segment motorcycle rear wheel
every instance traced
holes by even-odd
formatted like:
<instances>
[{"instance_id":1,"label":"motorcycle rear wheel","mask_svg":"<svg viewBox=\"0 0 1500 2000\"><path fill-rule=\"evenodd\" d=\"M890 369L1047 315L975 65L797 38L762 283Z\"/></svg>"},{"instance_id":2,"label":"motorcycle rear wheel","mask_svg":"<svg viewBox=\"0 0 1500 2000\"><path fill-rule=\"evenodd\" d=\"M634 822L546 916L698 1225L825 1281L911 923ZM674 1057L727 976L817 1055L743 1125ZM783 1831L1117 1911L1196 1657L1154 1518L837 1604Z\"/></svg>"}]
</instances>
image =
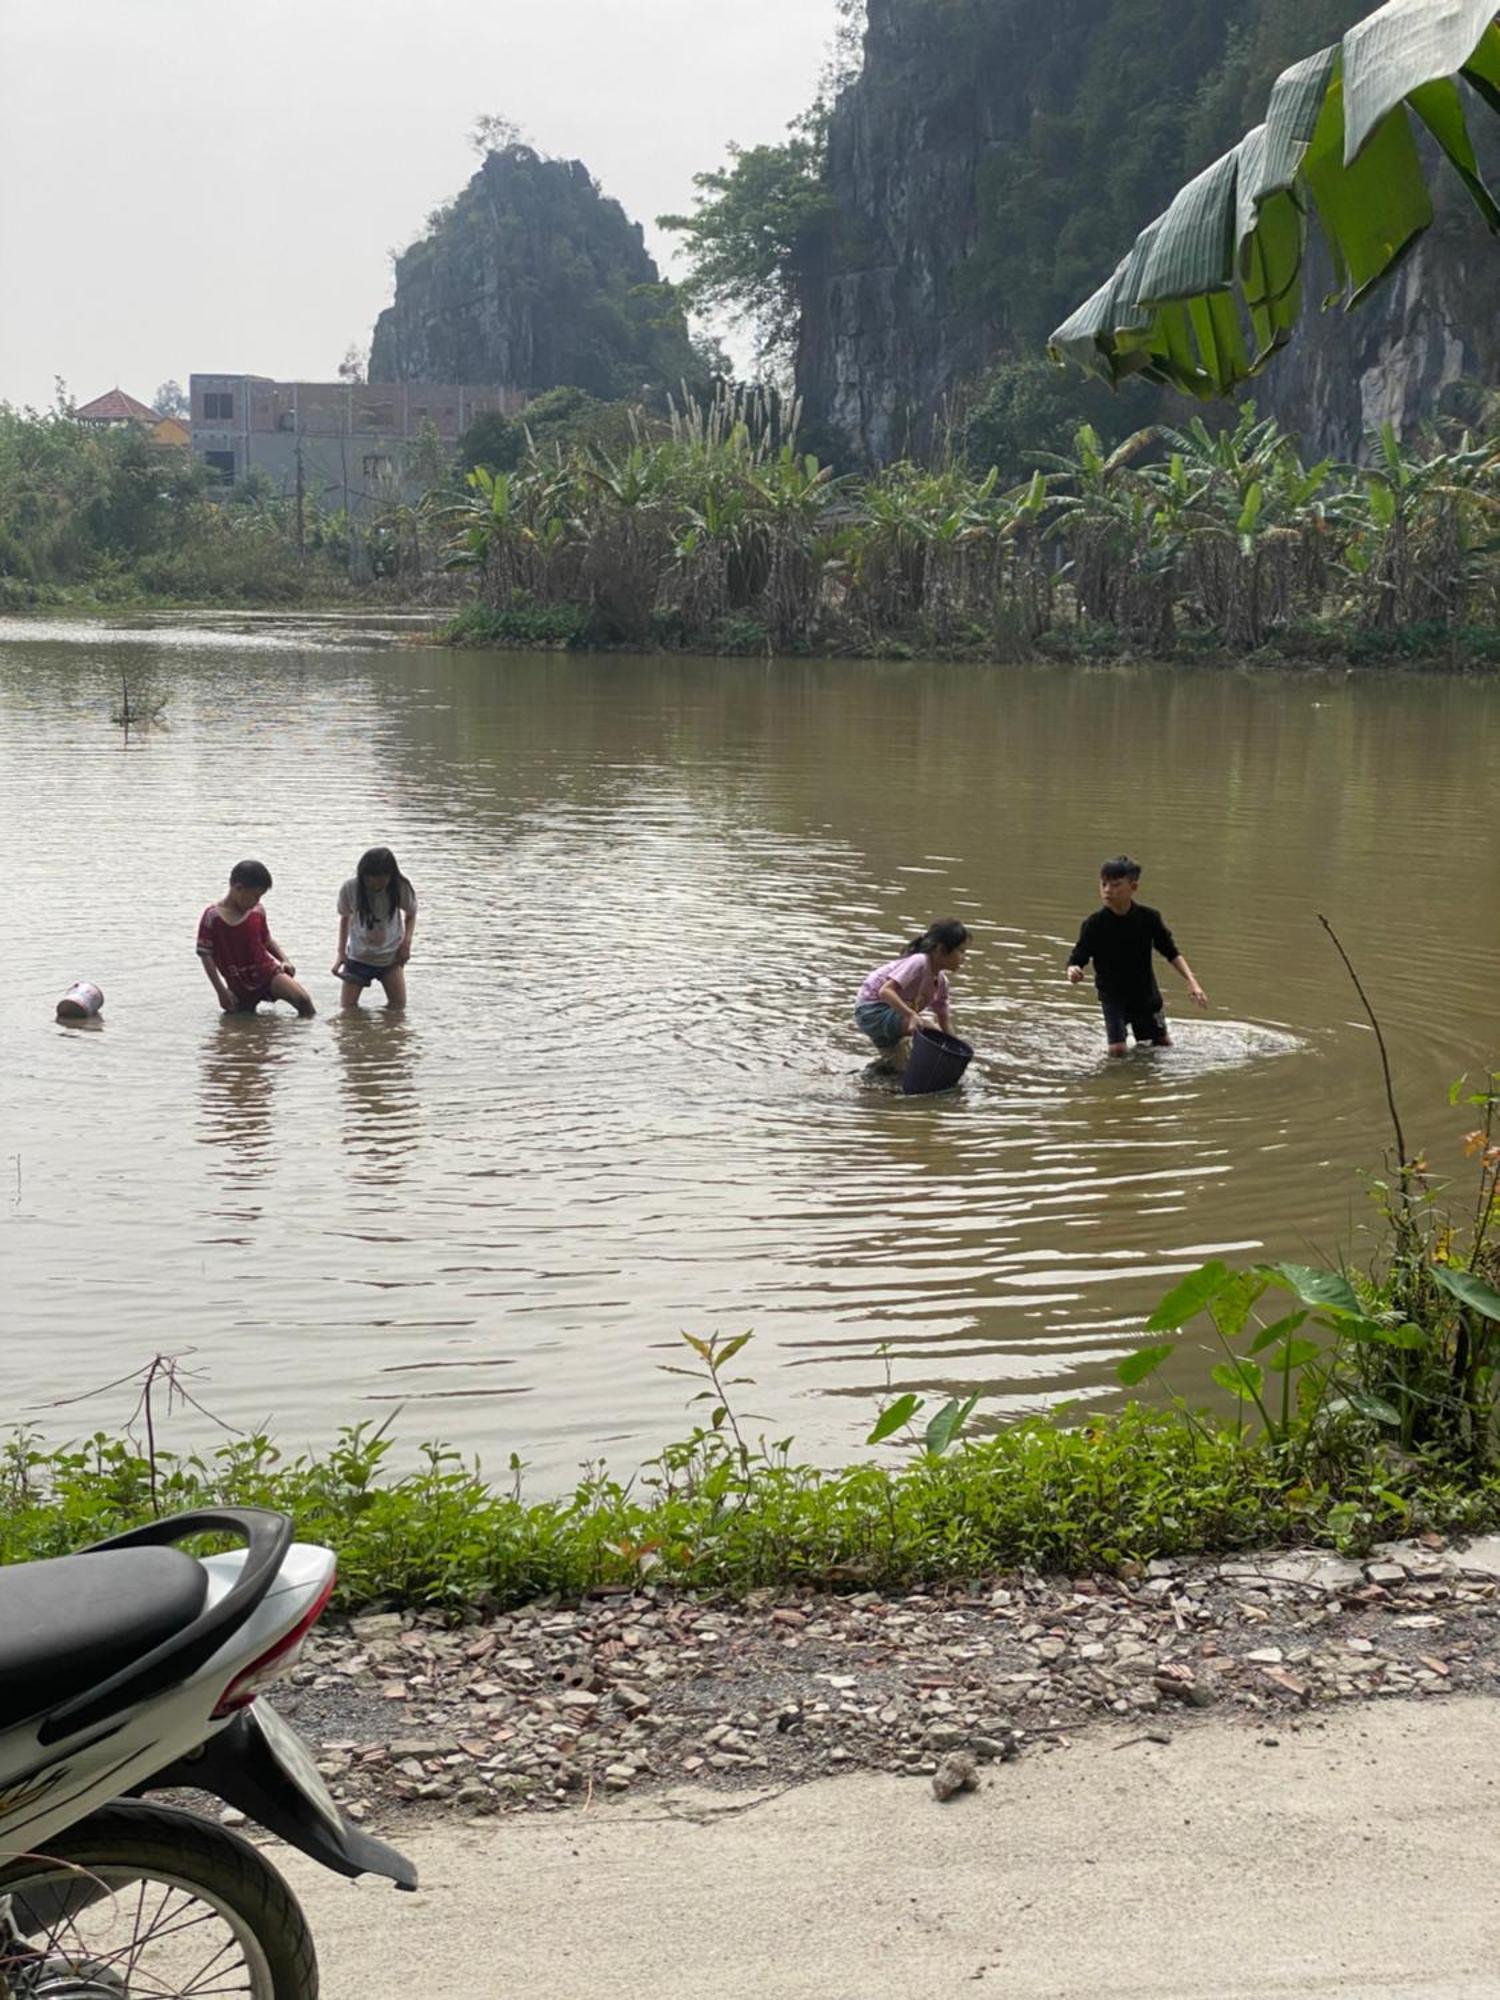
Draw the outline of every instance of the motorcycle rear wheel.
<instances>
[{"instance_id":1,"label":"motorcycle rear wheel","mask_svg":"<svg viewBox=\"0 0 1500 2000\"><path fill-rule=\"evenodd\" d=\"M318 1975L313 1940L300 1907L285 1882L246 1840L189 1812L153 1804L120 1803L41 1843L41 1852L0 1867L0 1995L39 2000L177 2000L210 1992L237 2000L318 2000Z\"/></svg>"}]
</instances>

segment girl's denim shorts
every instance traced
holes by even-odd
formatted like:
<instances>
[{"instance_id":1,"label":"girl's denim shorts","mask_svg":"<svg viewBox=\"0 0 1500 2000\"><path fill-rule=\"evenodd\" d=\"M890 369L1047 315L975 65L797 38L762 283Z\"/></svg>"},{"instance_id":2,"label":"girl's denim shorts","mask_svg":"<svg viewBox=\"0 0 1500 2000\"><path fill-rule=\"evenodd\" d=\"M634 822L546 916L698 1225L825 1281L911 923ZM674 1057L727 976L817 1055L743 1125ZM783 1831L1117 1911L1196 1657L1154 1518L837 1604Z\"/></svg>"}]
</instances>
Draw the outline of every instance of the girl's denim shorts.
<instances>
[{"instance_id":1,"label":"girl's denim shorts","mask_svg":"<svg viewBox=\"0 0 1500 2000\"><path fill-rule=\"evenodd\" d=\"M393 964L377 966L347 958L343 962L340 976L345 980L352 981L364 988L377 981L383 981L395 969Z\"/></svg>"},{"instance_id":2,"label":"girl's denim shorts","mask_svg":"<svg viewBox=\"0 0 1500 2000\"><path fill-rule=\"evenodd\" d=\"M896 1046L909 1032L906 1016L887 1004L879 1002L866 1002L855 1005L854 1016L855 1024L879 1049L888 1049Z\"/></svg>"}]
</instances>

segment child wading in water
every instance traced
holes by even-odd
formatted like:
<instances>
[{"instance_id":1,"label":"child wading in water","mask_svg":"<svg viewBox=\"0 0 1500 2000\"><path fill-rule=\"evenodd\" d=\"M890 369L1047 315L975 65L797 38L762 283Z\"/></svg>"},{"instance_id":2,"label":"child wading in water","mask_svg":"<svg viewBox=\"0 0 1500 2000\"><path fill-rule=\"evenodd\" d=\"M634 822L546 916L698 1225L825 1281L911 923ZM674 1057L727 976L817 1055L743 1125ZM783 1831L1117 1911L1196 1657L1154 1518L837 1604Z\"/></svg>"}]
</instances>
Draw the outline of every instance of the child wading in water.
<instances>
[{"instance_id":1,"label":"child wading in water","mask_svg":"<svg viewBox=\"0 0 1500 2000\"><path fill-rule=\"evenodd\" d=\"M1092 962L1111 1057L1123 1057L1127 1052L1127 1030L1139 1042L1165 1048L1171 1044L1152 962L1153 948L1180 973L1196 1006L1207 1008L1208 999L1158 911L1135 901L1141 873L1140 865L1124 855L1102 864L1100 884L1102 907L1085 920L1068 963L1068 980L1081 983L1086 965Z\"/></svg>"},{"instance_id":2,"label":"child wading in water","mask_svg":"<svg viewBox=\"0 0 1500 2000\"><path fill-rule=\"evenodd\" d=\"M295 967L270 934L260 900L273 884L270 871L260 861L246 860L234 865L225 898L204 909L198 928L196 950L223 1009L228 1012L253 1012L264 1001L286 1000L305 1018L317 1012L309 993L294 979Z\"/></svg>"},{"instance_id":3,"label":"child wading in water","mask_svg":"<svg viewBox=\"0 0 1500 2000\"><path fill-rule=\"evenodd\" d=\"M388 847L368 849L359 859L355 876L344 883L338 894L339 934L333 973L342 979L341 1008L346 1011L358 1008L364 989L378 980L383 986L389 1008L403 1008L406 1003L405 967L409 959L415 929L417 905L414 891Z\"/></svg>"},{"instance_id":4,"label":"child wading in water","mask_svg":"<svg viewBox=\"0 0 1500 2000\"><path fill-rule=\"evenodd\" d=\"M961 967L971 935L963 922L949 918L934 923L908 946L906 955L876 969L862 983L854 1010L855 1024L871 1039L886 1065L901 1066L910 1051L910 1038L922 1024L922 1014L930 1008L941 1030L951 1032L949 974Z\"/></svg>"}]
</instances>

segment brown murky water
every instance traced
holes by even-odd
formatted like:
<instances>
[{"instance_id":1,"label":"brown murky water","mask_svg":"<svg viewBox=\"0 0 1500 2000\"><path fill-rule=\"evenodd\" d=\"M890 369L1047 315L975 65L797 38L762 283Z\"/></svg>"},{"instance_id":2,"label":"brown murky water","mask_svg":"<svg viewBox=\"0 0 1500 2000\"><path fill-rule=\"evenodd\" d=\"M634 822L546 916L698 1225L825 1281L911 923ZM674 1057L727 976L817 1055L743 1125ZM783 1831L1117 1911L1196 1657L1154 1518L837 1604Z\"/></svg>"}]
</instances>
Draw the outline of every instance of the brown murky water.
<instances>
[{"instance_id":1,"label":"brown murky water","mask_svg":"<svg viewBox=\"0 0 1500 2000\"><path fill-rule=\"evenodd\" d=\"M661 1372L681 1333L754 1329L747 1408L828 1460L859 1449L883 1375L932 1395L978 1386L986 1418L1109 1392L1114 1364L1173 1275L1208 1256L1368 1254L1368 1206L1358 1171L1377 1166L1386 1135L1372 1040L1315 917L1326 911L1355 955L1393 1042L1409 1128L1455 1158L1447 1082L1496 1056L1500 859L1493 836L1500 690L1463 681L451 655L278 626L132 633L0 625L0 783L6 935L0 1271L9 1410L60 1436L124 1417L129 1390L49 1411L165 1351L190 1354L202 1402L229 1421L316 1443L345 1421L391 1416L404 1447L441 1435L500 1465L515 1448L551 1483L599 1454L624 1468L682 1429L683 1383ZM1104 853L1130 848L1214 1001L1196 1020L1167 972L1178 1046L1108 1064L1092 997L1059 977ZM861 975L933 916L956 911L979 935L958 987L959 1022L981 1053L960 1093L914 1102L871 1087L848 1011ZM221 1018L192 954L195 918L244 853L274 869L268 915L326 1010L317 1021ZM336 1015L334 895L360 849L391 843L423 902L407 1018ZM165 702L165 728L127 742L111 721L121 667ZM53 1001L79 975L107 990L102 1028L56 1026ZM1203 1383L1210 1358L1188 1345L1177 1381Z\"/></svg>"}]
</instances>

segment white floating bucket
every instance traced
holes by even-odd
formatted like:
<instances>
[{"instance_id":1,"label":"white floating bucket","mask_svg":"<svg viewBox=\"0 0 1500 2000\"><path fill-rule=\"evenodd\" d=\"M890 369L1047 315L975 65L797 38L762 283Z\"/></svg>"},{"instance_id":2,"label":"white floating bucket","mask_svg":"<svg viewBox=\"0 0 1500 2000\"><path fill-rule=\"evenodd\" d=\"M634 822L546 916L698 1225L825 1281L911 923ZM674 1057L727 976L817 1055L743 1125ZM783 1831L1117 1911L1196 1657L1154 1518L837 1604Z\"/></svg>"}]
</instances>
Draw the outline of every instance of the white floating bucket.
<instances>
[{"instance_id":1,"label":"white floating bucket","mask_svg":"<svg viewBox=\"0 0 1500 2000\"><path fill-rule=\"evenodd\" d=\"M104 993L97 985L87 981L76 981L57 1002L56 1015L59 1020L82 1020L99 1015L104 1003Z\"/></svg>"}]
</instances>

